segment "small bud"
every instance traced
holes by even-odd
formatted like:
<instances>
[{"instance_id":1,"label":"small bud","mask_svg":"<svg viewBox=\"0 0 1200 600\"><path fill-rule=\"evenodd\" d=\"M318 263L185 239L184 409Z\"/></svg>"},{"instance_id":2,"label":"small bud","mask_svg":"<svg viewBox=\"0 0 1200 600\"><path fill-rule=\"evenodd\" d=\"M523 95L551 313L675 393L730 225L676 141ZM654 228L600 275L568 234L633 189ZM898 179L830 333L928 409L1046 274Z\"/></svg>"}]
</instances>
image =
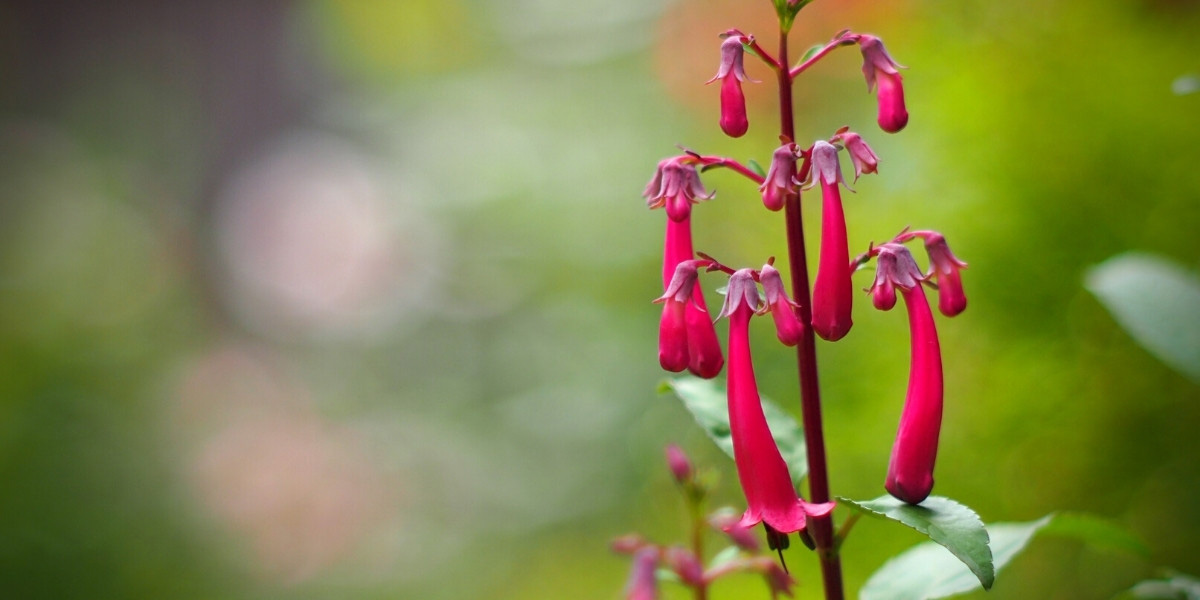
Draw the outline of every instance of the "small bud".
<instances>
[{"instance_id":1,"label":"small bud","mask_svg":"<svg viewBox=\"0 0 1200 600\"><path fill-rule=\"evenodd\" d=\"M694 587L704 584L703 567L695 555L691 551L679 546L672 546L664 552L664 560L667 565L680 579L685 585Z\"/></svg>"},{"instance_id":2,"label":"small bud","mask_svg":"<svg viewBox=\"0 0 1200 600\"><path fill-rule=\"evenodd\" d=\"M769 210L776 211L782 209L787 198L796 194L795 174L796 156L797 149L795 144L789 143L781 146L774 151L771 163L764 180L759 189L762 195L764 204Z\"/></svg>"},{"instance_id":3,"label":"small bud","mask_svg":"<svg viewBox=\"0 0 1200 600\"><path fill-rule=\"evenodd\" d=\"M720 126L727 135L735 138L744 135L748 129L748 120L744 95L741 86L741 81L747 81L743 63L744 49L743 44L747 37L737 35L730 35L721 44L721 62L717 73L708 83L721 79L721 111Z\"/></svg>"},{"instance_id":4,"label":"small bud","mask_svg":"<svg viewBox=\"0 0 1200 600\"><path fill-rule=\"evenodd\" d=\"M878 157L858 133L846 132L838 135L850 156L855 170L855 182L863 174L877 173Z\"/></svg>"},{"instance_id":5,"label":"small bud","mask_svg":"<svg viewBox=\"0 0 1200 600\"><path fill-rule=\"evenodd\" d=\"M610 542L610 548L615 552L621 554L633 554L644 547L648 544L644 538L637 534L628 534L617 538Z\"/></svg>"},{"instance_id":6,"label":"small bud","mask_svg":"<svg viewBox=\"0 0 1200 600\"><path fill-rule=\"evenodd\" d=\"M968 302L963 288L960 271L967 267L967 263L960 260L952 253L943 235L934 233L925 237L925 246L930 262L930 275L936 278L939 300L938 304L940 312L949 317L955 316L964 311Z\"/></svg>"},{"instance_id":7,"label":"small bud","mask_svg":"<svg viewBox=\"0 0 1200 600\"><path fill-rule=\"evenodd\" d=\"M682 450L676 444L668 444L665 449L666 460L669 468L676 481L680 483L686 483L692 479L693 472L693 468L688 458Z\"/></svg>"},{"instance_id":8,"label":"small bud","mask_svg":"<svg viewBox=\"0 0 1200 600\"><path fill-rule=\"evenodd\" d=\"M902 67L888 53L879 38L869 35L860 35L859 44L864 60L862 69L867 82L869 92L877 88L878 112L877 121L881 129L894 134L904 128L908 120L908 115L905 105L903 92L902 79L897 69Z\"/></svg>"},{"instance_id":9,"label":"small bud","mask_svg":"<svg viewBox=\"0 0 1200 600\"><path fill-rule=\"evenodd\" d=\"M625 593L627 600L654 600L658 597L656 571L660 556L658 548L651 546L646 546L635 553L633 563Z\"/></svg>"},{"instance_id":10,"label":"small bud","mask_svg":"<svg viewBox=\"0 0 1200 600\"><path fill-rule=\"evenodd\" d=\"M760 280L764 292L766 307L771 313L776 327L777 337L781 343L787 346L796 346L803 336L804 326L796 315L794 308L798 306L795 302L788 298L779 271L769 264L765 264L760 271Z\"/></svg>"}]
</instances>

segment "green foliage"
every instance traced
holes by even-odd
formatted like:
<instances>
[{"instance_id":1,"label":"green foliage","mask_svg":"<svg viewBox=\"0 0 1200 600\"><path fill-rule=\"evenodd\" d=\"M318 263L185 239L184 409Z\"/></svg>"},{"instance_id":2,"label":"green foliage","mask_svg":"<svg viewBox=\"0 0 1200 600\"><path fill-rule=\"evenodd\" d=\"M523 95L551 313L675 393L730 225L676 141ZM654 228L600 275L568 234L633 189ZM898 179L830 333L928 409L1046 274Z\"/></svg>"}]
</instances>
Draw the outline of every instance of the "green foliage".
<instances>
[{"instance_id":1,"label":"green foliage","mask_svg":"<svg viewBox=\"0 0 1200 600\"><path fill-rule=\"evenodd\" d=\"M1163 579L1142 581L1124 593L1118 596L1116 600L1200 600L1200 579L1180 574L1173 574Z\"/></svg>"},{"instance_id":2,"label":"green foliage","mask_svg":"<svg viewBox=\"0 0 1200 600\"><path fill-rule=\"evenodd\" d=\"M886 495L874 500L862 501L840 498L843 503L868 515L894 520L916 530L947 549L973 572L985 589L990 589L995 577L992 552L989 546L989 534L978 515L971 509L953 500L937 496L931 496L918 505L912 505Z\"/></svg>"},{"instance_id":3,"label":"green foliage","mask_svg":"<svg viewBox=\"0 0 1200 600\"><path fill-rule=\"evenodd\" d=\"M928 600L953 596L977 589L975 578L965 565L930 541L918 545L887 562L871 576L860 593L860 600ZM991 556L990 566L997 573L1022 551L1037 533L1074 538L1094 546L1118 549L1145 556L1148 552L1140 540L1122 528L1106 520L1090 515L1071 513L1047 515L1038 520L1021 523L996 523L987 527L987 534L990 538ZM880 502L862 503L847 502L860 506Z\"/></svg>"},{"instance_id":4,"label":"green foliage","mask_svg":"<svg viewBox=\"0 0 1200 600\"><path fill-rule=\"evenodd\" d=\"M1124 329L1140 344L1165 363L1194 380L1200 383L1200 321L1193 316L1200 304L1200 283L1195 274L1161 257L1139 253L1127 253L1112 258L1090 269L1086 276L1085 285L1105 306Z\"/></svg>"},{"instance_id":5,"label":"green foliage","mask_svg":"<svg viewBox=\"0 0 1200 600\"><path fill-rule=\"evenodd\" d=\"M659 393L673 392L680 400L712 441L729 456L733 457L733 445L731 436L725 391L717 386L715 382L694 377L686 376L662 381L659 387ZM807 455L803 431L794 418L767 399L762 397L763 410L774 438L787 465L794 482L799 482L807 473Z\"/></svg>"}]
</instances>

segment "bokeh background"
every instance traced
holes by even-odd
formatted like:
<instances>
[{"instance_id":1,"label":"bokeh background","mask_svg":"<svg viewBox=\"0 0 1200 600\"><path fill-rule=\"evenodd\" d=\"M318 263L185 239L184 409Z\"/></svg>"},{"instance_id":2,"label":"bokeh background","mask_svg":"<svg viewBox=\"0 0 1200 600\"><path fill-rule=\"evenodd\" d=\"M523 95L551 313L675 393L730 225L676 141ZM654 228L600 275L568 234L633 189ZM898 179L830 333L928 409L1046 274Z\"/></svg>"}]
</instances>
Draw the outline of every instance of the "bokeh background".
<instances>
[{"instance_id":1,"label":"bokeh background","mask_svg":"<svg viewBox=\"0 0 1200 600\"><path fill-rule=\"evenodd\" d=\"M750 85L751 132L737 141L719 134L716 87L701 85L717 69L718 32L736 26L770 40L772 11L767 0L404 0L7 2L0 2L0 589L8 598L596 598L620 598L628 561L608 551L609 538L635 530L664 542L680 538L683 519L660 452L671 441L723 475L721 503L741 504L731 463L708 443L676 401L657 395L656 333L662 213L646 211L639 194L657 159L676 153L675 144L765 163L777 142L770 84ZM964 260L970 307L959 319L939 319L947 369L947 412L936 491L972 506L989 522L1031 520L1059 508L1092 512L1129 527L1153 549L1146 559L1046 537L1000 576L993 598L1106 598L1164 566L1199 574L1200 388L1143 351L1081 286L1086 268L1128 249L1154 252L1196 269L1200 217L1200 3L1188 0L1050 1L819 0L800 14L792 45L802 49L847 27L881 35L905 70L911 122L898 136L878 132L855 49L837 50L799 82L796 103L801 140L822 139L844 124L862 132L881 157L881 174L861 179L846 204L853 248L890 237L905 225L942 230ZM905 385L908 331L900 313L876 313L863 301L848 339L820 347L834 493L862 499L879 496ZM781 215L762 210L753 187L725 172L705 177L719 198L696 209L697 245L729 264L754 266L783 251ZM867 520L844 547L848 586L854 591L885 559L920 540L905 528ZM796 412L793 357L774 343L766 322L756 324L758 369L764 393ZM748 576L718 584L715 597L764 597L761 581ZM820 589L810 557L792 550L802 598Z\"/></svg>"}]
</instances>

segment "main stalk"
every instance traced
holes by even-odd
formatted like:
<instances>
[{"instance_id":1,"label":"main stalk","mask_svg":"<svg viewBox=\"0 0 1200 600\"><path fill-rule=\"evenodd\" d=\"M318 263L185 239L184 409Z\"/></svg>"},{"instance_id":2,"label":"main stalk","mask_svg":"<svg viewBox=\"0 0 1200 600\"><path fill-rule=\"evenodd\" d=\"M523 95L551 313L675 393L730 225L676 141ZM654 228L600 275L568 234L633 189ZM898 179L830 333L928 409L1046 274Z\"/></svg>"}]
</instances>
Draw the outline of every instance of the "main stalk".
<instances>
[{"instance_id":1,"label":"main stalk","mask_svg":"<svg viewBox=\"0 0 1200 600\"><path fill-rule=\"evenodd\" d=\"M809 491L809 500L814 503L822 503L831 501L823 430L814 333L811 324L810 282L807 265L799 191L788 197L785 203L786 232L793 297L800 305L797 309L801 322L807 325L797 348L797 361L803 425L807 447ZM843 600L844 594L840 564L833 529L832 513L822 517L810 517L810 526L820 562L826 600ZM792 103L792 77L789 71L788 32L781 29L778 56L780 67L776 71L779 89L781 133L787 140L796 141Z\"/></svg>"}]
</instances>

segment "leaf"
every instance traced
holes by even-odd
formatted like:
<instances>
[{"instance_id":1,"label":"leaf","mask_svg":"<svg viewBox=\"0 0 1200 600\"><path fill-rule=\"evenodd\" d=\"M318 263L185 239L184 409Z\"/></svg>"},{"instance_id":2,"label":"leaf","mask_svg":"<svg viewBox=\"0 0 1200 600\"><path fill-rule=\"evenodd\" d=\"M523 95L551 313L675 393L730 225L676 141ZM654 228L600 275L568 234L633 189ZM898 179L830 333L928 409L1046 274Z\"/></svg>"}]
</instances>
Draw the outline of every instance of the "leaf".
<instances>
[{"instance_id":1,"label":"leaf","mask_svg":"<svg viewBox=\"0 0 1200 600\"><path fill-rule=\"evenodd\" d=\"M1127 591L1117 597L1121 600L1200 600L1200 580L1192 577L1180 574L1172 574L1165 579L1153 580L1147 580L1140 582Z\"/></svg>"},{"instance_id":2,"label":"leaf","mask_svg":"<svg viewBox=\"0 0 1200 600\"><path fill-rule=\"evenodd\" d=\"M1126 253L1112 258L1090 269L1085 276L1085 285L1113 315L1116 321L1141 345L1165 363L1195 381L1200 383L1200 319L1192 318L1200 301L1200 282L1195 274L1161 257L1139 253Z\"/></svg>"},{"instance_id":3,"label":"leaf","mask_svg":"<svg viewBox=\"0 0 1200 600\"><path fill-rule=\"evenodd\" d=\"M924 534L948 550L973 572L985 589L990 589L994 581L994 574L992 550L989 546L989 534L979 516L971 509L953 500L943 497L931 496L918 505L912 505L886 495L874 500L861 501L839 498L843 503L870 515L895 520Z\"/></svg>"},{"instance_id":4,"label":"leaf","mask_svg":"<svg viewBox=\"0 0 1200 600\"><path fill-rule=\"evenodd\" d=\"M825 44L815 44L805 51L796 64L802 64L811 58L821 50L825 47Z\"/></svg>"},{"instance_id":5,"label":"leaf","mask_svg":"<svg viewBox=\"0 0 1200 600\"><path fill-rule=\"evenodd\" d=\"M918 545L887 562L871 576L860 592L859 600L928 600L953 596L977 589L979 583L966 565L934 543L927 542ZM1052 519L1052 514L1041 519L1026 523L1000 523L989 526L994 569L997 572L1009 563L1026 545L1035 533Z\"/></svg>"},{"instance_id":6,"label":"leaf","mask_svg":"<svg viewBox=\"0 0 1200 600\"><path fill-rule=\"evenodd\" d=\"M1040 534L1074 538L1095 547L1123 551L1146 558L1150 557L1150 550L1142 540L1124 527L1106 519L1083 513L1056 513L1050 523L1040 530Z\"/></svg>"},{"instance_id":7,"label":"leaf","mask_svg":"<svg viewBox=\"0 0 1200 600\"><path fill-rule=\"evenodd\" d=\"M659 386L659 393L673 392L681 401L710 439L729 456L733 458L733 447L729 424L726 394L714 381L685 376L666 380ZM772 434L787 465L794 482L798 482L807 475L807 455L803 431L794 418L764 397L762 401L762 407Z\"/></svg>"},{"instance_id":8,"label":"leaf","mask_svg":"<svg viewBox=\"0 0 1200 600\"><path fill-rule=\"evenodd\" d=\"M732 545L725 548L712 557L707 570L713 570L737 559L740 555L740 550L736 545Z\"/></svg>"},{"instance_id":9,"label":"leaf","mask_svg":"<svg viewBox=\"0 0 1200 600\"><path fill-rule=\"evenodd\" d=\"M757 161L753 159L749 159L747 166L755 173L761 177L766 177L766 173L761 166Z\"/></svg>"}]
</instances>

